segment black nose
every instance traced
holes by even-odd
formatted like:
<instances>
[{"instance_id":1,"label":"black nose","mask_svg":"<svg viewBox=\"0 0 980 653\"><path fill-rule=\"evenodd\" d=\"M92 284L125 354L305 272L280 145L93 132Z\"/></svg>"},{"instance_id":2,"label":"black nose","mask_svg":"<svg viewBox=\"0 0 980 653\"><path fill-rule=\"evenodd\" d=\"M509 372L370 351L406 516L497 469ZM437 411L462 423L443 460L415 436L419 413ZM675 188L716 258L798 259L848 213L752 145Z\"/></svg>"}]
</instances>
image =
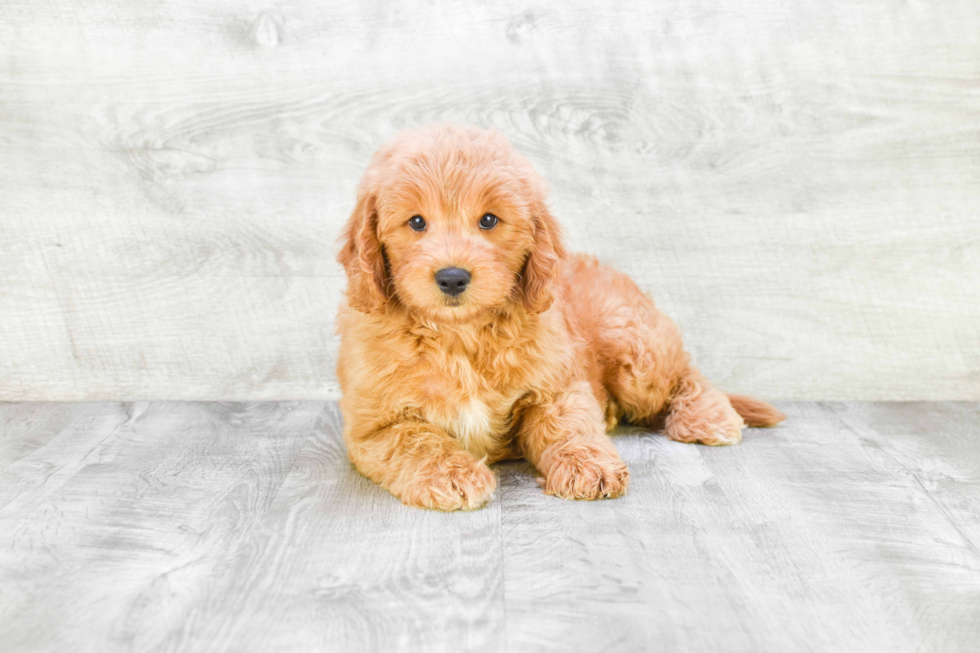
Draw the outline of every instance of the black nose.
<instances>
[{"instance_id":1,"label":"black nose","mask_svg":"<svg viewBox=\"0 0 980 653\"><path fill-rule=\"evenodd\" d=\"M463 269L454 267L440 269L435 276L436 283L442 292L454 297L463 292L469 283L472 275L467 271Z\"/></svg>"}]
</instances>

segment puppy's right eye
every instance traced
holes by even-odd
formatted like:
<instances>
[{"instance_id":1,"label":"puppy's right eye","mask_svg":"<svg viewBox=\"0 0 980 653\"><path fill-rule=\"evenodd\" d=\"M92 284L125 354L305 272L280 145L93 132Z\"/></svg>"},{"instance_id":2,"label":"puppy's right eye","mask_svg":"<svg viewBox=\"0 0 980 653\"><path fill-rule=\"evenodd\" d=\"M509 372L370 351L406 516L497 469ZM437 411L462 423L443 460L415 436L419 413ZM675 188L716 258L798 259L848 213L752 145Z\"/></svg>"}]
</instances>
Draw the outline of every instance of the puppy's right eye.
<instances>
[{"instance_id":1,"label":"puppy's right eye","mask_svg":"<svg viewBox=\"0 0 980 653\"><path fill-rule=\"evenodd\" d=\"M423 217L419 215L415 215L410 219L408 223L414 231L424 231L426 227L426 223Z\"/></svg>"}]
</instances>

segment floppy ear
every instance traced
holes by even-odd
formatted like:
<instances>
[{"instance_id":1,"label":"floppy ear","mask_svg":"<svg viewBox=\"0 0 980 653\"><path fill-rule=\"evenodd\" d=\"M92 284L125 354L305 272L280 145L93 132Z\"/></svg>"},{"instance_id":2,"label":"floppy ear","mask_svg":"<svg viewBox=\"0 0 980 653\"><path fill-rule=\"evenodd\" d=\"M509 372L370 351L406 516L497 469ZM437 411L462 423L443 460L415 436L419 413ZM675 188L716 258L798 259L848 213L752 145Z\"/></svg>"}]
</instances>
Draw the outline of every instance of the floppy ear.
<instances>
[{"instance_id":1,"label":"floppy ear","mask_svg":"<svg viewBox=\"0 0 980 653\"><path fill-rule=\"evenodd\" d=\"M347 297L349 305L359 311L370 313L383 310L389 298L386 263L377 232L378 220L373 193L360 189L357 203L348 221L342 238L343 244L337 260L344 266L348 278Z\"/></svg>"},{"instance_id":2,"label":"floppy ear","mask_svg":"<svg viewBox=\"0 0 980 653\"><path fill-rule=\"evenodd\" d=\"M566 257L560 226L548 210L543 200L537 199L532 208L533 242L525 264L521 284L524 306L530 313L539 313L548 309L553 301L553 285L557 279L559 263Z\"/></svg>"}]
</instances>

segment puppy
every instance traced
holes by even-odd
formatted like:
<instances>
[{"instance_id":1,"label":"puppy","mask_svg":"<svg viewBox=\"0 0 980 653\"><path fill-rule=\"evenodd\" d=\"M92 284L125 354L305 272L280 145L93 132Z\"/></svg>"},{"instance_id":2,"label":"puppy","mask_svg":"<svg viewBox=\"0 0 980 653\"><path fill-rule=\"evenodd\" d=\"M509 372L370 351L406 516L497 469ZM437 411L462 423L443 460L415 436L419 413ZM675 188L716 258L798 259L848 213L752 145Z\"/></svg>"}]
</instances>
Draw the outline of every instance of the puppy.
<instances>
[{"instance_id":1,"label":"puppy","mask_svg":"<svg viewBox=\"0 0 980 653\"><path fill-rule=\"evenodd\" d=\"M488 465L504 459L527 458L540 472L545 493L568 499L616 498L627 491L630 476L607 432L621 420L658 429L679 442L725 445L739 443L744 426L773 426L785 417L774 407L758 399L725 394L711 385L692 364L676 325L626 276L584 255L566 252L560 227L547 208L545 183L499 132L473 127L438 125L404 132L376 152L359 186L356 205L346 227L339 259L348 277L347 299L337 318L342 343L338 363L345 440L350 458L359 471L409 505L442 510L475 509L491 499L496 479Z\"/></svg>"}]
</instances>

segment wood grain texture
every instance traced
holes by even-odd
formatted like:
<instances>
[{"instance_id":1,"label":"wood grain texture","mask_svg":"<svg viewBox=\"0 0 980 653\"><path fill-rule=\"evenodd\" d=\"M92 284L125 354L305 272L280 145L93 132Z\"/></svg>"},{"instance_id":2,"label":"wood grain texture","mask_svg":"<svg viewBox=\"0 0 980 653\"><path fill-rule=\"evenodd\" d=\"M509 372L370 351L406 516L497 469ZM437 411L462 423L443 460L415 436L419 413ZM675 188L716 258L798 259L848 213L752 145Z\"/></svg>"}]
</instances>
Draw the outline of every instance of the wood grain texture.
<instances>
[{"instance_id":1,"label":"wood grain texture","mask_svg":"<svg viewBox=\"0 0 980 653\"><path fill-rule=\"evenodd\" d=\"M437 120L469 122L502 129L552 183L554 208L567 227L570 243L632 274L682 326L698 364L725 389L784 399L980 399L980 40L980 5L973 0L941 1L686 3L663 0L463 3L247 2L36 2L9 0L0 7L0 399L320 399L336 396L333 318L344 280L333 258L338 230L352 207L355 183L375 147L401 128Z\"/></svg>"},{"instance_id":2,"label":"wood grain texture","mask_svg":"<svg viewBox=\"0 0 980 653\"><path fill-rule=\"evenodd\" d=\"M500 489L490 506L471 513L443 514L408 508L352 470L345 454L334 403L149 403L129 404L0 404L0 637L5 653L152 651L638 651L974 651L980 631L980 405L973 403L783 403L789 421L775 430L750 430L740 447L709 448L673 442L658 434L626 430L615 440L633 475L628 496L604 502L567 502L543 494L526 462L497 465Z\"/></svg>"}]
</instances>

